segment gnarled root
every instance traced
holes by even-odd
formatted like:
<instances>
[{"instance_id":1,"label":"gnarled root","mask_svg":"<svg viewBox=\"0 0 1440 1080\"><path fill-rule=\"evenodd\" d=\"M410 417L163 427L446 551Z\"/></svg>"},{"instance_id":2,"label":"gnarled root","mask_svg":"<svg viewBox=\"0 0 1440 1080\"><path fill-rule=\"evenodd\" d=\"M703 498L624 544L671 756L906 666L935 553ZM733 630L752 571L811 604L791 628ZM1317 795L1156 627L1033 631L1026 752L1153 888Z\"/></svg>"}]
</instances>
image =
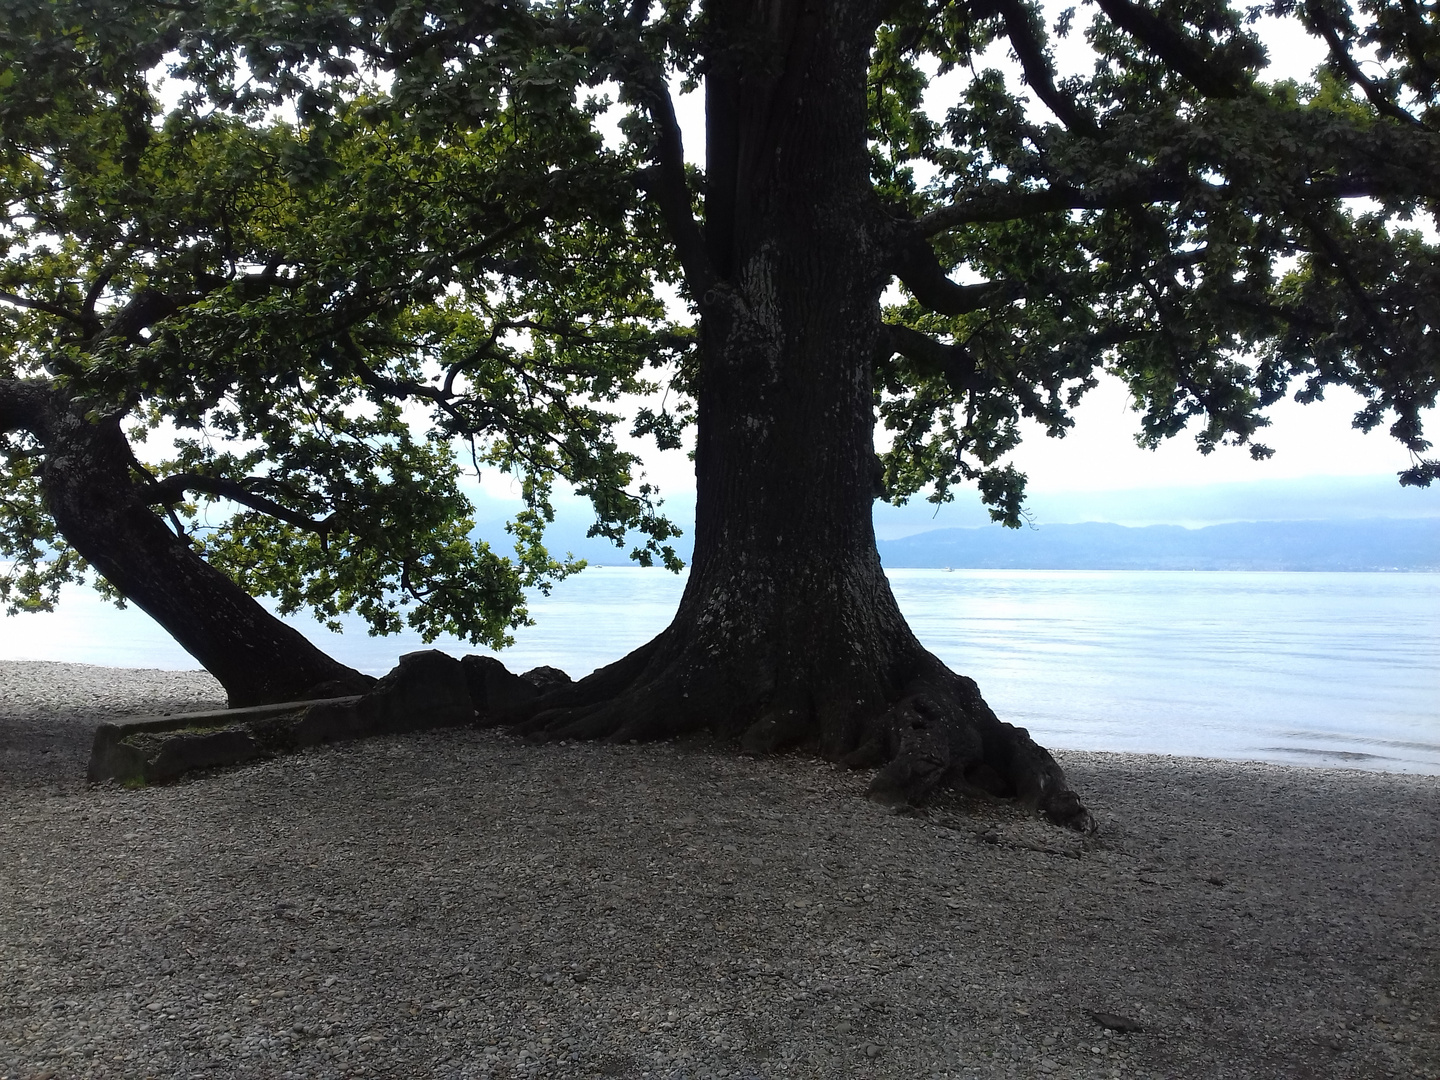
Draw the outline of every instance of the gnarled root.
<instances>
[{"instance_id":1,"label":"gnarled root","mask_svg":"<svg viewBox=\"0 0 1440 1080\"><path fill-rule=\"evenodd\" d=\"M846 765L881 767L868 790L871 797L887 804L921 805L938 787L975 788L993 796L1015 799L1040 810L1052 823L1080 831L1093 829L1093 820L1052 756L1032 740L1027 730L999 721L983 700L973 680L954 674L932 657L927 671L906 687L906 693L880 717L869 742L844 757Z\"/></svg>"},{"instance_id":2,"label":"gnarled root","mask_svg":"<svg viewBox=\"0 0 1440 1080\"><path fill-rule=\"evenodd\" d=\"M700 663L667 632L647 645L580 681L541 695L527 708L513 712L503 721L531 740L602 739L615 742L652 740L704 731L735 741L743 752L758 754L805 746L854 768L879 768L868 794L887 805L920 805L942 786L974 789L1034 806L1055 824L1082 831L1093 827L1091 816L1068 785L1059 764L1022 729L1000 721L985 703L973 681L952 672L921 649L903 682L856 670L854 664L830 670L842 673L830 679L757 677L750 666L722 666L709 657Z\"/></svg>"}]
</instances>

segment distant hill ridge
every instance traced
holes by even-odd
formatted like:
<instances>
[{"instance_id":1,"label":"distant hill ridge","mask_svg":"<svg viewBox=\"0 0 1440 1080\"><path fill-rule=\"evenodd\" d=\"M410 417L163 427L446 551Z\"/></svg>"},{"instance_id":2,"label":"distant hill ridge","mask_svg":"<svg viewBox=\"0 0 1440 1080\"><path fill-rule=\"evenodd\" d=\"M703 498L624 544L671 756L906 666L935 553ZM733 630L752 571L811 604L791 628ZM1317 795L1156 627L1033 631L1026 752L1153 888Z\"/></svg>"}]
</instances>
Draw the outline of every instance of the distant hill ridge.
<instances>
[{"instance_id":1,"label":"distant hill ridge","mask_svg":"<svg viewBox=\"0 0 1440 1080\"><path fill-rule=\"evenodd\" d=\"M1187 487L1035 494L1029 504L1040 526L1014 531L988 525L988 512L974 491L960 491L955 502L936 507L919 498L906 505L874 504L874 526L885 563L897 567L1089 569L1440 570L1440 484L1428 489L1402 488L1393 475L1269 480ZM556 517L545 538L553 554L571 553L598 565L628 565L628 552L640 539L633 533L622 550L602 538L586 536L595 516L587 500L569 494L555 499ZM515 543L504 524L524 504L476 491L476 535L507 554ZM683 531L673 544L682 559L690 560L696 493L683 490L668 494L663 510Z\"/></svg>"},{"instance_id":2,"label":"distant hill ridge","mask_svg":"<svg viewBox=\"0 0 1440 1080\"><path fill-rule=\"evenodd\" d=\"M1012 530L996 526L934 530L878 543L886 567L978 569L1343 571L1440 571L1440 518L1375 518L1363 520L1233 522L1194 529L1171 525L1133 527L1101 522L1043 525Z\"/></svg>"}]
</instances>

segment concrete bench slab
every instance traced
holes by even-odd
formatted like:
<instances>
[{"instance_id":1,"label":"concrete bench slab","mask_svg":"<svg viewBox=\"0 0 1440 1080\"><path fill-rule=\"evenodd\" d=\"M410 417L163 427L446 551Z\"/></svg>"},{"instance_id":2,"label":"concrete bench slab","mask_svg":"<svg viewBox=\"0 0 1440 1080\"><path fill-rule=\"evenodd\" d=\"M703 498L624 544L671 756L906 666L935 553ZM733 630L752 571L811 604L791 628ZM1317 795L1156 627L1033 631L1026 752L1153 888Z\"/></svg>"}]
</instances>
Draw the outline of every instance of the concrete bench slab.
<instances>
[{"instance_id":1,"label":"concrete bench slab","mask_svg":"<svg viewBox=\"0 0 1440 1080\"><path fill-rule=\"evenodd\" d=\"M98 725L87 775L92 782L113 781L132 786L173 781L188 772L270 758L302 748L337 741L474 723L476 715L461 662L435 649L403 655L397 667L364 695L270 704L245 708L118 720Z\"/></svg>"}]
</instances>

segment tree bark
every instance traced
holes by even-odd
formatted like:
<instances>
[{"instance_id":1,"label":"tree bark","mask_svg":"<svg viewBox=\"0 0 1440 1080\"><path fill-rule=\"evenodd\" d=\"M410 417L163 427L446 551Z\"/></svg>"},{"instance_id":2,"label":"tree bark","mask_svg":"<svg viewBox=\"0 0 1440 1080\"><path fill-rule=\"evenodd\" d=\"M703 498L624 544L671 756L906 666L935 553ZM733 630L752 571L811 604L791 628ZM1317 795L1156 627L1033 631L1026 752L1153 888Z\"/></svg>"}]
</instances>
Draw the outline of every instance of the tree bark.
<instances>
[{"instance_id":1,"label":"tree bark","mask_svg":"<svg viewBox=\"0 0 1440 1080\"><path fill-rule=\"evenodd\" d=\"M235 583L203 560L184 540L167 528L144 498L131 469L133 458L118 416L88 417L85 405L42 381L7 381L0 390L0 418L8 430L26 429L38 439L45 453L39 481L46 508L68 543L129 601L144 610L225 687L231 707L363 692L375 680L334 660L265 609Z\"/></svg>"},{"instance_id":2,"label":"tree bark","mask_svg":"<svg viewBox=\"0 0 1440 1080\"><path fill-rule=\"evenodd\" d=\"M538 737L656 738L706 728L756 753L803 745L855 766L882 766L871 793L884 801L919 803L940 784L969 785L1036 805L1055 821L1082 829L1090 819L1053 759L1021 730L997 720L972 681L951 672L915 639L898 608L878 557L872 525L875 473L872 370L881 332L880 295L890 277L889 222L871 190L865 132L865 75L874 30L859 12L813 20L796 4L782 0L763 22L773 54L765 64L753 51L762 27L750 22L749 50L717 50L707 79L707 252L722 285L702 299L702 359L697 395L697 514L693 565L678 612L668 630L637 652L546 699L520 727Z\"/></svg>"}]
</instances>

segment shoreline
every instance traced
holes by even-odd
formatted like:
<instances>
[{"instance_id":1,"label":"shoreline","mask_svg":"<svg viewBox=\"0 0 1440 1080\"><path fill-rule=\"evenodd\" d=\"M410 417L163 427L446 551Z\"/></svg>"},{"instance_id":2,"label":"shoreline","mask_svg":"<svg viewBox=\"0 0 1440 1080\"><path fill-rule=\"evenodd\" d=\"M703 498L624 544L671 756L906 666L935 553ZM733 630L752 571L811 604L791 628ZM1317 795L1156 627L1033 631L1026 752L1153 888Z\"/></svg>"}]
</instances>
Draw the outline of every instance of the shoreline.
<instances>
[{"instance_id":1,"label":"shoreline","mask_svg":"<svg viewBox=\"0 0 1440 1080\"><path fill-rule=\"evenodd\" d=\"M345 744L137 792L49 782L0 785L0 1077L349 1077L765 1077L1262 1077L1440 1077L1440 781L1424 775L1059 750L1055 754L1100 821L1095 836L1079 838L1006 805L944 797L920 815L894 815L862 798L867 776L794 755L752 761L697 741L638 745L524 744L500 732L460 730ZM152 684L180 703L205 692L205 678ZM1095 1014L1139 1023L1131 1033L1104 1028Z\"/></svg>"},{"instance_id":2,"label":"shoreline","mask_svg":"<svg viewBox=\"0 0 1440 1080\"><path fill-rule=\"evenodd\" d=\"M204 669L135 668L62 661L34 660L0 660L0 790L15 783L27 787L49 784L66 787L71 779L83 784L94 727L99 720L226 708L224 689ZM1394 768L1346 759L1352 756L1340 751L1316 751L1342 760L1308 762L1274 757L1191 755L1152 751L1078 749L1052 745L1043 739L1038 740L1056 755L1097 754L1112 757L1182 763L1257 764L1309 772L1356 772L1387 776L1440 777L1440 768L1429 770L1411 761ZM1275 748L1291 755L1306 752L1295 748Z\"/></svg>"}]
</instances>

